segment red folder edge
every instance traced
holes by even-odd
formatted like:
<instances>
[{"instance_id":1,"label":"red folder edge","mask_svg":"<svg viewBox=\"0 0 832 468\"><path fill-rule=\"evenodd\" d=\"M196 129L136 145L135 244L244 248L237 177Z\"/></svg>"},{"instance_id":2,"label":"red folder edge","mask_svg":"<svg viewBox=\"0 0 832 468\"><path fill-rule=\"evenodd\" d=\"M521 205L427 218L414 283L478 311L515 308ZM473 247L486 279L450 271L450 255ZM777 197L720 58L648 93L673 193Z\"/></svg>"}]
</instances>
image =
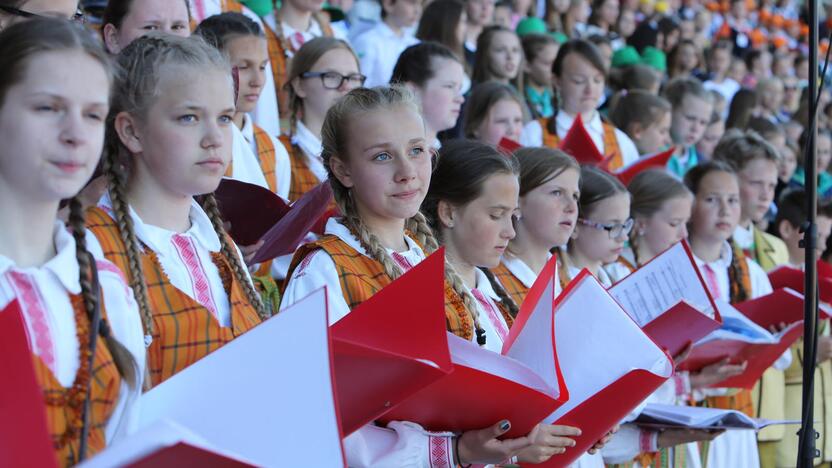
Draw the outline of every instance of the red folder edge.
<instances>
[{"instance_id":1,"label":"red folder edge","mask_svg":"<svg viewBox=\"0 0 832 468\"><path fill-rule=\"evenodd\" d=\"M634 177L643 171L654 168L665 168L676 147L672 147L668 150L644 157L626 167L620 169L613 173L622 183L627 187Z\"/></svg>"},{"instance_id":2,"label":"red folder edge","mask_svg":"<svg viewBox=\"0 0 832 468\"><path fill-rule=\"evenodd\" d=\"M783 266L775 269L769 272L768 276L773 288L777 288L788 287L804 295L804 271L791 267ZM819 275L818 282L818 292L820 301L832 304L832 278Z\"/></svg>"},{"instance_id":3,"label":"red folder edge","mask_svg":"<svg viewBox=\"0 0 832 468\"><path fill-rule=\"evenodd\" d=\"M497 149L507 156L511 156L515 151L523 147L520 143L512 139L506 137L502 137L497 146Z\"/></svg>"},{"instance_id":4,"label":"red folder edge","mask_svg":"<svg viewBox=\"0 0 832 468\"><path fill-rule=\"evenodd\" d=\"M180 442L171 446L163 448L127 465L128 468L179 468L185 466L198 466L202 468L239 468L254 467L254 465L183 442Z\"/></svg>"},{"instance_id":5,"label":"red folder edge","mask_svg":"<svg viewBox=\"0 0 832 468\"><path fill-rule=\"evenodd\" d=\"M591 137L584 126L580 112L575 118L572 125L560 143L560 149L572 156L581 164L599 165L607 159L598 149Z\"/></svg>"}]
</instances>

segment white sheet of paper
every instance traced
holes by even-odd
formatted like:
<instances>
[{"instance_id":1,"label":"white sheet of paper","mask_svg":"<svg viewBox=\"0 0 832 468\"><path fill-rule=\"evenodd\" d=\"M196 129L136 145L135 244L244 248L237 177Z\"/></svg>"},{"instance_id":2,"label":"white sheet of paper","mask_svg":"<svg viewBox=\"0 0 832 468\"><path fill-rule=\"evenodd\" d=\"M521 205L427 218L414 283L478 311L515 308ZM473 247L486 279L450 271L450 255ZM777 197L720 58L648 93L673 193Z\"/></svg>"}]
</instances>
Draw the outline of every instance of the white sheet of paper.
<instances>
[{"instance_id":1,"label":"white sheet of paper","mask_svg":"<svg viewBox=\"0 0 832 468\"><path fill-rule=\"evenodd\" d=\"M334 402L327 328L327 306L325 290L320 289L177 374L143 396L141 422L142 428L165 417L189 429L213 446L236 453L263 466L342 466L343 460L342 449Z\"/></svg>"},{"instance_id":2,"label":"white sheet of paper","mask_svg":"<svg viewBox=\"0 0 832 468\"><path fill-rule=\"evenodd\" d=\"M661 377L669 378L673 370L672 363L665 353L649 338L597 281L594 277L587 275L566 296L562 296L555 314L555 326L557 353L566 386L569 392L569 400L547 419L548 423L554 421L631 371L637 369L643 369Z\"/></svg>"},{"instance_id":3,"label":"white sheet of paper","mask_svg":"<svg viewBox=\"0 0 832 468\"><path fill-rule=\"evenodd\" d=\"M118 443L108 447L102 452L80 464L78 468L109 468L117 466L125 466L139 461L156 452L180 443L186 443L233 459L252 464L248 459L215 449L202 438L186 428L169 420L162 419L157 421Z\"/></svg>"},{"instance_id":4,"label":"white sheet of paper","mask_svg":"<svg viewBox=\"0 0 832 468\"><path fill-rule=\"evenodd\" d=\"M719 428L750 429L759 430L767 426L777 424L790 424L799 423L799 421L789 420L773 420L752 418L738 411L713 408L695 407L680 405L671 405L652 403L648 403L642 411L642 415L658 420L694 428Z\"/></svg>"},{"instance_id":5,"label":"white sheet of paper","mask_svg":"<svg viewBox=\"0 0 832 468\"><path fill-rule=\"evenodd\" d=\"M699 277L695 266L686 252L682 243L678 243L613 286L609 291L631 317L642 327L683 300L696 309L711 317L715 316L706 290Z\"/></svg>"}]
</instances>

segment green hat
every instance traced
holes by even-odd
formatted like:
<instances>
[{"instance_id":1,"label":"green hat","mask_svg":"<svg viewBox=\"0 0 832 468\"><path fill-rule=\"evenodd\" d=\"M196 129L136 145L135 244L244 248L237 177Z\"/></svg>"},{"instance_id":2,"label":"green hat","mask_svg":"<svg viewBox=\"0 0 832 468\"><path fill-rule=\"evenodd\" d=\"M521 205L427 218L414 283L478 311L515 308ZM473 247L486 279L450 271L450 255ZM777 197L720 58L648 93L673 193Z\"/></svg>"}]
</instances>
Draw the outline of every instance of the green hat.
<instances>
[{"instance_id":1,"label":"green hat","mask_svg":"<svg viewBox=\"0 0 832 468\"><path fill-rule=\"evenodd\" d=\"M263 17L270 13L274 8L274 4L272 0L241 0L241 3L250 9L256 14L261 17Z\"/></svg>"},{"instance_id":2,"label":"green hat","mask_svg":"<svg viewBox=\"0 0 832 468\"><path fill-rule=\"evenodd\" d=\"M615 51L612 57L612 66L616 68L621 68L638 64L642 62L642 58L634 47L630 46L626 46Z\"/></svg>"},{"instance_id":3,"label":"green hat","mask_svg":"<svg viewBox=\"0 0 832 468\"><path fill-rule=\"evenodd\" d=\"M322 10L328 13L331 22L336 22L344 20L347 17L343 10L338 7L332 5L327 2L325 2L322 7Z\"/></svg>"},{"instance_id":4,"label":"green hat","mask_svg":"<svg viewBox=\"0 0 832 468\"><path fill-rule=\"evenodd\" d=\"M646 47L642 53L642 62L647 65L661 72L665 72L667 68L666 61L666 57L664 52L654 47Z\"/></svg>"},{"instance_id":5,"label":"green hat","mask_svg":"<svg viewBox=\"0 0 832 468\"><path fill-rule=\"evenodd\" d=\"M536 33L541 34L546 34L548 31L545 22L541 18L535 17L527 17L518 22L516 29L516 33L520 36Z\"/></svg>"},{"instance_id":6,"label":"green hat","mask_svg":"<svg viewBox=\"0 0 832 468\"><path fill-rule=\"evenodd\" d=\"M567 35L562 32L558 31L555 31L551 33L551 34L558 43L562 45L562 44L566 43L569 39Z\"/></svg>"}]
</instances>

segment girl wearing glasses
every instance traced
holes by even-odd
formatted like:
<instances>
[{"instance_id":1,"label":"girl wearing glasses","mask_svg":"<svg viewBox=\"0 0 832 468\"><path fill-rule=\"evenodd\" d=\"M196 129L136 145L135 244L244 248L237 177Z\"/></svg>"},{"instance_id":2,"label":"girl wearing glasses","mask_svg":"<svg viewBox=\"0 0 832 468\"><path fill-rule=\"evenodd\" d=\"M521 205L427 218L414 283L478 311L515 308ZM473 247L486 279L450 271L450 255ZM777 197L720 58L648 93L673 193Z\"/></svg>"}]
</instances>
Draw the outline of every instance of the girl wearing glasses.
<instances>
[{"instance_id":1,"label":"girl wearing glasses","mask_svg":"<svg viewBox=\"0 0 832 468\"><path fill-rule=\"evenodd\" d=\"M78 0L0 0L0 31L17 22L23 21L37 17L50 17L71 20L79 20L83 18L78 9Z\"/></svg>"}]
</instances>

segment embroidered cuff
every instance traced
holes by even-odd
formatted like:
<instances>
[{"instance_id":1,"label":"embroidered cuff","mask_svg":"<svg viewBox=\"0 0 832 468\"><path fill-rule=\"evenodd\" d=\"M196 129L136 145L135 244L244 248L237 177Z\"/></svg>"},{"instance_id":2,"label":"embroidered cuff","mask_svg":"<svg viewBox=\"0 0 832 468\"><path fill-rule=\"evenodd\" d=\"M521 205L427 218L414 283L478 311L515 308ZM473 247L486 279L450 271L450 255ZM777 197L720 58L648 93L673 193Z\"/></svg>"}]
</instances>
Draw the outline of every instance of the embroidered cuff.
<instances>
[{"instance_id":1,"label":"embroidered cuff","mask_svg":"<svg viewBox=\"0 0 832 468\"><path fill-rule=\"evenodd\" d=\"M657 445L658 439L658 432L653 431L649 431L641 430L639 439L640 451L642 453L651 453L659 451Z\"/></svg>"},{"instance_id":2,"label":"embroidered cuff","mask_svg":"<svg viewBox=\"0 0 832 468\"><path fill-rule=\"evenodd\" d=\"M687 395L691 393L691 388L689 376L689 373L682 371L674 374L672 378L675 385L675 395L678 397L682 397Z\"/></svg>"},{"instance_id":3,"label":"embroidered cuff","mask_svg":"<svg viewBox=\"0 0 832 468\"><path fill-rule=\"evenodd\" d=\"M429 436L428 448L429 452L430 468L454 468L454 458L451 443L453 439L452 437L435 436Z\"/></svg>"}]
</instances>

